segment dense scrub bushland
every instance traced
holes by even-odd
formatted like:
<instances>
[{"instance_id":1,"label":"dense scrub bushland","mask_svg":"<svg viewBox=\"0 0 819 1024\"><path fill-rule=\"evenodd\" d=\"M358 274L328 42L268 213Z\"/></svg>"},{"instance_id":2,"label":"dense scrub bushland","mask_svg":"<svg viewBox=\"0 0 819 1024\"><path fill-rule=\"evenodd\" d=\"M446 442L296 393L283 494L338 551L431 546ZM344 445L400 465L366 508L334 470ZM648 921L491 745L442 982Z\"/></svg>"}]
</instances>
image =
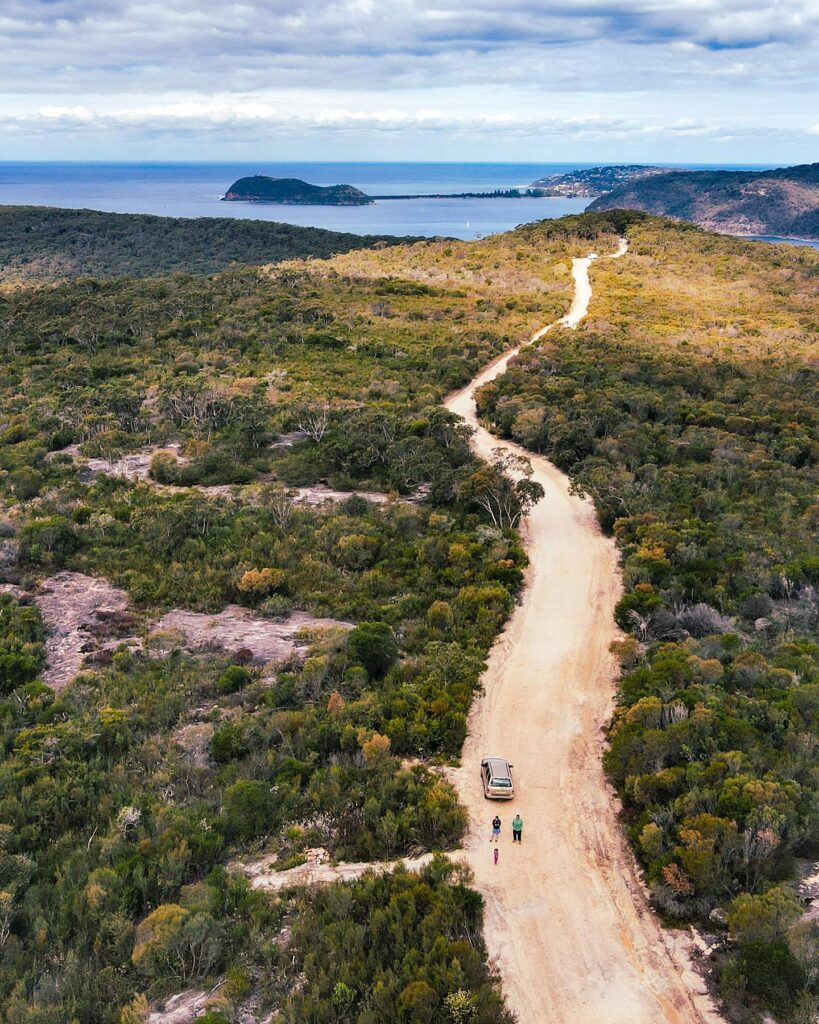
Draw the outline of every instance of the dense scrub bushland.
<instances>
[{"instance_id":1,"label":"dense scrub bushland","mask_svg":"<svg viewBox=\"0 0 819 1024\"><path fill-rule=\"evenodd\" d=\"M448 706L466 707L480 656L465 657L457 643L435 642L402 668L394 664L399 648L371 629L357 642L329 641L303 663L283 666L273 686L259 678L259 671L213 657L191 658L156 641L151 659L117 652L110 666L84 676L59 697L34 679L42 632L34 611L2 598L3 754L0 783L3 940L0 974L4 1003L15 1020L116 1020L117 1007L140 989L152 996L240 964L255 970L252 936L267 928L276 911L221 869L232 852L277 844L285 864L298 863L306 846L322 845L344 859L383 859L417 849L450 848L459 838L465 822L452 790L422 765L403 768L394 752L432 748L439 722L443 746L453 748L463 728L447 734ZM276 929L263 936L269 954ZM422 713L423 692L436 694ZM409 704L418 707L415 727Z\"/></svg>"},{"instance_id":2,"label":"dense scrub bushland","mask_svg":"<svg viewBox=\"0 0 819 1024\"><path fill-rule=\"evenodd\" d=\"M82 456L115 460L125 453L181 441L184 463L164 455L154 465L155 480L175 484L232 484L272 475L290 485L325 480L343 488L354 484L408 492L426 483L440 499L452 494L451 470L465 448L463 436L438 406L441 397L533 325L561 310L571 282L562 256L570 249L566 237L551 243L531 227L492 243L423 243L402 250L408 278L394 276L400 265L389 249L363 252L359 260L287 264L273 272L244 268L206 279L180 275L148 280L79 281L53 287L0 293L4 364L0 376L0 467L3 485L12 500L33 500L59 482L79 486L70 456L59 456L59 449L78 444ZM269 447L278 432L300 429L305 440L291 449Z\"/></svg>"},{"instance_id":3,"label":"dense scrub bushland","mask_svg":"<svg viewBox=\"0 0 819 1024\"><path fill-rule=\"evenodd\" d=\"M401 875L330 888L317 899L257 894L224 866L234 855L276 851L280 866L296 865L317 844L344 859L376 859L455 846L465 825L453 791L426 763L458 754L485 653L514 602L526 560L513 530L494 525L485 498L500 482L473 461L465 430L439 407L440 398L536 322L561 310L570 285L565 258L573 242L529 229L472 247L442 242L403 249L406 277L389 249L365 253L359 262L290 264L272 271L233 269L209 279L190 276L74 282L0 294L4 362L0 377L0 561L5 580L33 592L38 581L61 567L105 575L128 591L135 609L122 628L139 633L157 612L171 605L214 611L233 601L273 619L300 608L350 621L356 628L314 640L307 655L266 672L242 657L190 656L173 636L149 635L144 652L108 652L59 695L38 682L44 632L35 608L5 596L0 607L0 998L8 1024L142 1022L148 999L218 982L222 1019L231 1019L249 998L294 1020L503 1021L495 982L484 964L479 898L439 862L418 878ZM413 495L378 507L357 496L316 509L294 503L287 486L322 481ZM157 449L173 440L181 447L153 457L152 481L137 483L82 470L83 461ZM291 447L275 447L278 434L298 431Z\"/></svg>"},{"instance_id":4,"label":"dense scrub bushland","mask_svg":"<svg viewBox=\"0 0 819 1024\"><path fill-rule=\"evenodd\" d=\"M506 375L481 391L479 410L498 430L555 461L595 501L603 527L614 534L622 553L625 590L616 617L626 636L618 646L624 668L605 763L625 802L629 830L661 910L672 918L727 921L735 941L721 964L722 991L740 1017L740 1004L767 1007L784 1020L807 1020L815 1010L817 971L815 926L800 921L800 904L790 886L799 858L816 858L819 841L817 742L819 738L819 559L817 555L817 373L814 361L819 257L814 253L745 244L648 221L631 225L631 255L625 262L595 266L595 299L591 317L577 334L565 332L522 354Z\"/></svg>"},{"instance_id":5,"label":"dense scrub bushland","mask_svg":"<svg viewBox=\"0 0 819 1024\"><path fill-rule=\"evenodd\" d=\"M24 284L83 277L152 276L171 272L214 273L234 263L258 265L305 257L324 258L353 249L381 245L396 245L409 240L388 236L364 236L281 223L225 217L173 218L139 214L117 214L86 210L72 210L43 207L0 206L0 284Z\"/></svg>"},{"instance_id":6,"label":"dense scrub bushland","mask_svg":"<svg viewBox=\"0 0 819 1024\"><path fill-rule=\"evenodd\" d=\"M366 878L349 887L328 889L303 895L300 902L301 915L293 933L291 950L313 984L308 989L292 994L285 1007L284 1020L291 1024L309 1020L328 1024L340 1020L354 1020L362 1024L380 1024L385 1021L450 1022L461 1024L507 1024L512 1016L504 1009L496 988L490 985L481 955L481 897L461 882L453 865L443 860L433 862L418 879L401 872L387 878ZM362 991L361 981L378 976L378 986ZM374 931L377 941L369 941Z\"/></svg>"},{"instance_id":7,"label":"dense scrub bushland","mask_svg":"<svg viewBox=\"0 0 819 1024\"><path fill-rule=\"evenodd\" d=\"M782 1020L802 1021L814 998L816 942L790 887L795 859L816 855L817 658L815 614L815 383L807 352L815 333L816 255L738 242L616 211L532 226L478 243L438 242L352 251L331 259L197 276L87 280L0 293L0 499L0 564L5 579L29 590L58 567L104 574L130 592L134 631L168 605L214 611L234 601L273 619L297 608L349 620L356 629L314 640L307 656L265 672L242 657L189 656L174 637L149 636L146 652L107 655L60 695L39 684L44 632L35 608L4 597L0 610L0 867L0 999L7 1024L142 1024L148 999L222 981L209 1024L229 1022L248 1000L296 1020L486 1021L502 1019L493 979L483 962L479 900L447 866L327 888L318 896L257 894L224 866L235 854L275 851L286 868L319 844L339 857L367 859L454 846L465 825L453 793L426 762L458 753L485 654L514 601L525 559L514 531L496 527L485 507L487 476L473 461L463 429L439 407L440 399L498 352L563 311L571 288L568 258L590 245L604 254L624 230L633 240L628 260L596 264L593 313L578 334L551 335L484 394L483 411L505 431L557 461L592 495L623 550L627 592L619 608L624 673L607 766L625 798L629 828L664 912L686 919L724 910L735 942L721 963L722 986L735 1007L770 1007ZM318 509L295 505L287 487L320 482L413 497L377 507L357 497ZM83 459L116 460L153 451L152 481L135 484L82 470Z\"/></svg>"}]
</instances>

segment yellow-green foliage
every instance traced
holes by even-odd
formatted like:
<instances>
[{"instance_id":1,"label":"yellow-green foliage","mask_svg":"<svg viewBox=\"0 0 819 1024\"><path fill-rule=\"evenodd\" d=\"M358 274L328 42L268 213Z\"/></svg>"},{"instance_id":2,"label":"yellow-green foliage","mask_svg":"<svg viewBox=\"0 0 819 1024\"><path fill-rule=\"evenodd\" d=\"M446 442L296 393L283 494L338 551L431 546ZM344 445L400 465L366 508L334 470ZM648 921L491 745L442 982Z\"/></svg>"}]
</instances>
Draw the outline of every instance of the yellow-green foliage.
<instances>
[{"instance_id":1,"label":"yellow-green foliage","mask_svg":"<svg viewBox=\"0 0 819 1024\"><path fill-rule=\"evenodd\" d=\"M778 899L793 908L796 898L772 884L793 876L794 856L813 857L817 826L817 779L813 755L819 735L817 500L819 459L816 361L819 254L809 249L741 241L638 216L628 225L629 253L624 259L594 263L592 312L576 332L555 331L479 394L479 410L499 431L553 459L595 501L603 528L613 533L622 551L625 594L616 609L618 624L632 636L616 648L624 667L605 765L624 797L632 837L663 911L679 918L705 917L717 905L735 899L730 920L748 939L719 966L730 1000L750 997L782 1016L811 1001L812 964L789 939L752 932L745 920Z\"/></svg>"}]
</instances>

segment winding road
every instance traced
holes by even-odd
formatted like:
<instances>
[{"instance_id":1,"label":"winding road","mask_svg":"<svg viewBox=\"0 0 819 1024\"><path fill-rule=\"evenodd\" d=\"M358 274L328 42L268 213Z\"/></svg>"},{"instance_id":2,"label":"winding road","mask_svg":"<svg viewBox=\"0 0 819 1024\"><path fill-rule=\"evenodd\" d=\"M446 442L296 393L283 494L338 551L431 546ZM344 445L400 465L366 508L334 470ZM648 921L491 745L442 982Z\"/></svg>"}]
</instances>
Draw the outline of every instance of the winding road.
<instances>
[{"instance_id":1,"label":"winding road","mask_svg":"<svg viewBox=\"0 0 819 1024\"><path fill-rule=\"evenodd\" d=\"M505 999L522 1024L700 1024L720 1021L687 957L687 939L664 932L648 906L645 891L617 820L616 799L602 772L603 728L612 712L616 667L608 648L616 633L612 612L621 589L615 544L601 535L592 504L570 493L569 479L548 461L489 433L477 421L474 391L504 372L519 347L492 362L467 387L447 398L446 407L474 427L473 448L483 459L499 448L529 457L545 494L522 527L530 564L522 600L491 652L483 680L484 694L474 705L461 765L452 778L471 821L463 856L486 903L485 935L489 953L501 976ZM502 755L513 761L518 795L511 805L488 804L484 799L479 774L481 756ZM592 293L588 271L596 255L573 259L574 298L568 315L533 334L530 344L558 325L575 329L587 312ZM493 864L488 823L497 808L504 824L498 865ZM524 818L523 845L511 845L511 819L516 811ZM611 258L624 256L628 245L623 239Z\"/></svg>"}]
</instances>

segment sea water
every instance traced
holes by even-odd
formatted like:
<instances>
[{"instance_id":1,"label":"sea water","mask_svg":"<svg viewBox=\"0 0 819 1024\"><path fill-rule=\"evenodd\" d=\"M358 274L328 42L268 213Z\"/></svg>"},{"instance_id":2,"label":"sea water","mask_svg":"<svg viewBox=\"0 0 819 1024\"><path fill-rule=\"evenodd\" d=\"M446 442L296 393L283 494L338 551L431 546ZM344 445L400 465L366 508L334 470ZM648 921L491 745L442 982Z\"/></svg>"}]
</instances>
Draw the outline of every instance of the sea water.
<instances>
[{"instance_id":1,"label":"sea water","mask_svg":"<svg viewBox=\"0 0 819 1024\"><path fill-rule=\"evenodd\" d=\"M296 177L319 185L350 184L369 194L392 195L491 191L495 189L524 188L538 178L596 164L554 163L278 163L261 160L253 163L114 163L0 162L0 204L49 206L180 217L224 216L282 222L364 234L451 236L470 239L508 230L522 223L581 212L591 201L584 198L456 198L383 200L369 206L345 207L220 202L221 196L238 177L260 173L278 177Z\"/></svg>"},{"instance_id":2,"label":"sea water","mask_svg":"<svg viewBox=\"0 0 819 1024\"><path fill-rule=\"evenodd\" d=\"M369 194L448 193L502 189L528 185L540 175L571 170L577 165L474 164L280 163L261 161L253 164L239 163L0 163L0 204L26 204L181 217L221 216L267 220L363 234L438 235L472 238L507 230L525 222L582 211L588 204L588 199L404 199L381 201L369 206L347 207L220 202L221 197L237 178L258 173L299 178L318 185L350 184Z\"/></svg>"}]
</instances>

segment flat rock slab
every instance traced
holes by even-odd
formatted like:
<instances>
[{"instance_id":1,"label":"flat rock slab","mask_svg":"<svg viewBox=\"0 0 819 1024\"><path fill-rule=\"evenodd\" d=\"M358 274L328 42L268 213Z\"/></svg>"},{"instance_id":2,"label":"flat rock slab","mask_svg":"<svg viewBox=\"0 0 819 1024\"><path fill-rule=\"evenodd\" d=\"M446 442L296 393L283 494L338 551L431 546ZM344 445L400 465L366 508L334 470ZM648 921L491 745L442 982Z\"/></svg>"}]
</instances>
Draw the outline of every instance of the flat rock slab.
<instances>
[{"instance_id":1,"label":"flat rock slab","mask_svg":"<svg viewBox=\"0 0 819 1024\"><path fill-rule=\"evenodd\" d=\"M116 618L129 610L129 599L127 594L104 579L71 572L62 572L45 580L35 599L48 631L45 647L47 666L42 675L43 682L56 690L64 688L81 670L88 654L102 647L100 639L116 631Z\"/></svg>"},{"instance_id":2,"label":"flat rock slab","mask_svg":"<svg viewBox=\"0 0 819 1024\"><path fill-rule=\"evenodd\" d=\"M302 886L355 880L367 873L385 874L400 866L411 872L418 872L433 860L433 853L428 853L412 858L401 858L393 861L371 862L346 862L332 863L328 852L320 847L308 851L306 863L283 871L275 871L276 854L251 862L243 863L236 861L228 865L229 869L247 875L252 888L257 890L276 891L294 886Z\"/></svg>"},{"instance_id":3,"label":"flat rock slab","mask_svg":"<svg viewBox=\"0 0 819 1024\"><path fill-rule=\"evenodd\" d=\"M48 453L46 457L49 461L57 455L69 456L79 462L79 478L86 483L94 482L100 474L123 478L133 482L144 482L161 493L189 493L195 491L213 497L236 498L242 497L255 504L253 486L231 484L197 485L186 486L169 484L161 484L151 479L149 473L152 460L158 453L166 453L174 457L183 466L190 461L180 455L181 445L177 442L162 446L155 446L140 452L127 454L114 461L101 458L86 458L81 455L78 444L70 445L58 451ZM340 503L353 496L358 496L374 504L387 504L392 497L384 492L362 491L339 491L322 484L287 489L294 501L318 507L325 502ZM307 436L298 430L281 437L271 448L287 447Z\"/></svg>"},{"instance_id":4,"label":"flat rock slab","mask_svg":"<svg viewBox=\"0 0 819 1024\"><path fill-rule=\"evenodd\" d=\"M804 921L813 922L819 921L819 862L804 866L800 872L801 877L798 886L798 893L806 905L806 909L800 920Z\"/></svg>"},{"instance_id":5,"label":"flat rock slab","mask_svg":"<svg viewBox=\"0 0 819 1024\"><path fill-rule=\"evenodd\" d=\"M240 606L228 605L223 611L215 615L176 609L169 612L159 620L155 628L162 631L180 631L190 649L219 649L232 653L245 649L251 651L255 659L262 661L285 660L309 645L304 634L308 631L334 629L350 630L354 624L327 618L316 618L302 611L293 612L284 621L274 621L260 617Z\"/></svg>"},{"instance_id":6,"label":"flat rock slab","mask_svg":"<svg viewBox=\"0 0 819 1024\"><path fill-rule=\"evenodd\" d=\"M210 722L190 722L177 729L172 738L192 766L199 768L208 768L211 764L209 749L210 742L214 731L214 724Z\"/></svg>"},{"instance_id":7,"label":"flat rock slab","mask_svg":"<svg viewBox=\"0 0 819 1024\"><path fill-rule=\"evenodd\" d=\"M277 440L270 444L269 448L273 450L291 447L297 443L308 439L309 435L306 431L297 429L280 435Z\"/></svg>"},{"instance_id":8,"label":"flat rock slab","mask_svg":"<svg viewBox=\"0 0 819 1024\"><path fill-rule=\"evenodd\" d=\"M106 579L65 571L45 579L34 599L42 615L47 632L45 647L46 666L42 674L42 682L56 690L64 689L94 656L109 652L123 642L133 649L143 646L140 638L128 635L130 602L126 592L114 586ZM282 622L265 619L240 606L230 605L215 615L173 609L155 623L155 630L180 632L189 650L222 650L232 654L245 648L259 661L282 661L308 649L313 631L353 629L353 623L327 618L317 618L303 611L293 612ZM0 590L18 599L31 599L27 593L10 584L2 584Z\"/></svg>"},{"instance_id":9,"label":"flat rock slab","mask_svg":"<svg viewBox=\"0 0 819 1024\"><path fill-rule=\"evenodd\" d=\"M373 504L387 504L391 499L389 495L381 492L363 491L339 491L324 485L317 485L293 488L293 499L309 505L320 505L326 502L341 503L352 497L359 497Z\"/></svg>"},{"instance_id":10,"label":"flat rock slab","mask_svg":"<svg viewBox=\"0 0 819 1024\"><path fill-rule=\"evenodd\" d=\"M147 1024L189 1024L204 1012L209 996L205 990L189 990L170 997L162 1002L162 1009L157 1008L148 1015Z\"/></svg>"},{"instance_id":11,"label":"flat rock slab","mask_svg":"<svg viewBox=\"0 0 819 1024\"><path fill-rule=\"evenodd\" d=\"M161 452L170 454L183 463L187 461L180 456L180 444L176 442L163 446L155 446L139 452L126 454L115 460L83 456L78 445L73 444L57 451L49 452L45 460L50 461L57 456L68 456L79 463L79 477L84 482L92 482L101 474L125 478L132 481L148 480L151 461L155 455Z\"/></svg>"}]
</instances>

